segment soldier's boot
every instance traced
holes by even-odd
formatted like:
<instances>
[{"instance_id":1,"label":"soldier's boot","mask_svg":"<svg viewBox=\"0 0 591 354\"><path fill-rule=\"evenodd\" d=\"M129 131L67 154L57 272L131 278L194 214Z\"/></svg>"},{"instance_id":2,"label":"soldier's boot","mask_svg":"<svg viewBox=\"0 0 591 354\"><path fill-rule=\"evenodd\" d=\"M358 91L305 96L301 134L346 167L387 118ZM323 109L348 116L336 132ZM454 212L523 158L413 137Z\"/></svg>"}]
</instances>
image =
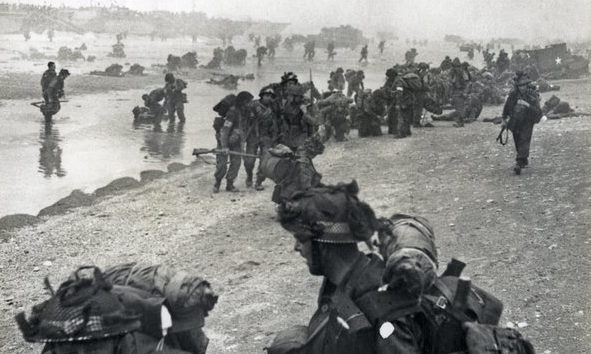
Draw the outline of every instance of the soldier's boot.
<instances>
[{"instance_id":1,"label":"soldier's boot","mask_svg":"<svg viewBox=\"0 0 591 354\"><path fill-rule=\"evenodd\" d=\"M259 179L258 178L255 184L255 190L260 191L264 190L264 186L262 185L262 181Z\"/></svg>"},{"instance_id":2,"label":"soldier's boot","mask_svg":"<svg viewBox=\"0 0 591 354\"><path fill-rule=\"evenodd\" d=\"M231 192L239 192L239 188L238 190L233 184L233 181L229 180L227 180L226 189L226 191Z\"/></svg>"},{"instance_id":3,"label":"soldier's boot","mask_svg":"<svg viewBox=\"0 0 591 354\"><path fill-rule=\"evenodd\" d=\"M247 177L245 183L247 188L252 188L253 184L253 178L252 173L247 173Z\"/></svg>"},{"instance_id":4,"label":"soldier's boot","mask_svg":"<svg viewBox=\"0 0 591 354\"><path fill-rule=\"evenodd\" d=\"M520 175L521 173L521 168L522 168L520 164L516 164L513 169L513 170L516 175Z\"/></svg>"},{"instance_id":5,"label":"soldier's boot","mask_svg":"<svg viewBox=\"0 0 591 354\"><path fill-rule=\"evenodd\" d=\"M219 193L219 191L221 184L221 180L216 179L216 181L213 188L213 193Z\"/></svg>"}]
</instances>

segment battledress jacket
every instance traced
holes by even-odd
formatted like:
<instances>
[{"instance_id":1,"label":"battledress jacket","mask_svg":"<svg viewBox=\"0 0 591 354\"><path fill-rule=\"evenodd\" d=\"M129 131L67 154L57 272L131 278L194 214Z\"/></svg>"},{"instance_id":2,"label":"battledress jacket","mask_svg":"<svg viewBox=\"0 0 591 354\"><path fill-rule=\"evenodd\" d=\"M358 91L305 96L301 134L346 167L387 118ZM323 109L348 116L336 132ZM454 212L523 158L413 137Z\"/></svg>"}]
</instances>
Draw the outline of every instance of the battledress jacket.
<instances>
[{"instance_id":1,"label":"battledress jacket","mask_svg":"<svg viewBox=\"0 0 591 354\"><path fill-rule=\"evenodd\" d=\"M522 124L528 123L533 124L538 122L543 114L540 105L539 94L535 91L530 92L527 94L520 93L517 89L512 89L508 96L503 109L503 118L510 116L512 122L510 122L509 127L512 130ZM516 110L517 106L521 106L522 110Z\"/></svg>"},{"instance_id":2,"label":"battledress jacket","mask_svg":"<svg viewBox=\"0 0 591 354\"><path fill-rule=\"evenodd\" d=\"M361 254L349 274L342 283L337 285L325 280L319 295L318 308L307 327L293 328L287 331L285 336L278 335L287 346L282 346L277 339L269 349L269 354L376 354L416 354L423 353L424 342L422 329L423 325L416 319L410 315L387 320L387 318L375 319L368 318L360 307L369 308L380 305L371 301L381 284L381 278L384 271L384 262L375 255L366 256Z\"/></svg>"}]
</instances>

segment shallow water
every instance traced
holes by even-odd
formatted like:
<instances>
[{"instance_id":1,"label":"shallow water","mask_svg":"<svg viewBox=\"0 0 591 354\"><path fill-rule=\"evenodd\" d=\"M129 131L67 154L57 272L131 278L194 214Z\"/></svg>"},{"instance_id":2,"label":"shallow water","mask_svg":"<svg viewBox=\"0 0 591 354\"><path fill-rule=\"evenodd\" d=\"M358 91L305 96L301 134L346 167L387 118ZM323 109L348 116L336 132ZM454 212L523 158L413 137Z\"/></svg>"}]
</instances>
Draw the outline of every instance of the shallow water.
<instances>
[{"instance_id":1,"label":"shallow water","mask_svg":"<svg viewBox=\"0 0 591 354\"><path fill-rule=\"evenodd\" d=\"M161 133L154 132L151 126L132 127L132 108L141 104L140 96L148 90L134 90L68 97L69 102L63 104L52 125L46 126L38 109L23 100L4 101L0 111L0 216L15 213L35 214L42 208L69 194L74 188L89 192L119 177L128 176L138 178L141 171L149 169L165 170L170 162L190 163L194 158L190 155L194 147L215 147L212 125L214 114L210 108L229 92L203 81L190 81L186 90L189 102L185 108L187 122L182 130L167 131L165 122ZM328 72L339 66L365 70L365 88L378 88L383 82L385 69L397 61L401 61L408 46L398 42L399 48L388 48L382 59L370 52L370 65L357 65L358 52L338 50L337 61L330 63L325 61L324 49L317 49L317 58L312 64L301 59L303 51L298 47L292 54L280 49L274 63L266 63L259 69L251 56L246 66L238 69L226 68L229 73L255 73L256 81L240 81L238 89L251 91L255 95L261 87L271 82L276 82L284 71L294 71L305 81L309 80L309 68L313 71L313 80L322 89L326 89ZM10 42L10 48L4 47L0 52L0 73L10 71L43 73L46 60L34 61L18 60L14 58L18 51L27 52L29 47L35 47L53 55L61 45L78 46L84 41L89 48L85 55L98 55L96 63L67 63L68 67L80 73L103 68L118 60L104 57L114 42L112 36L90 34L69 36L59 32L52 44L43 36L34 34L30 42L25 43L20 35L0 36ZM197 50L201 64L209 61L215 42L202 40L195 44L186 39L151 42L148 37L130 37L124 41L128 58L118 62L139 63L148 67L154 63L164 63L167 53L181 54L191 50ZM435 44L428 49L419 47L419 60L438 63L444 55L457 55L457 49L449 45ZM253 52L251 43L236 41L235 46Z\"/></svg>"}]
</instances>

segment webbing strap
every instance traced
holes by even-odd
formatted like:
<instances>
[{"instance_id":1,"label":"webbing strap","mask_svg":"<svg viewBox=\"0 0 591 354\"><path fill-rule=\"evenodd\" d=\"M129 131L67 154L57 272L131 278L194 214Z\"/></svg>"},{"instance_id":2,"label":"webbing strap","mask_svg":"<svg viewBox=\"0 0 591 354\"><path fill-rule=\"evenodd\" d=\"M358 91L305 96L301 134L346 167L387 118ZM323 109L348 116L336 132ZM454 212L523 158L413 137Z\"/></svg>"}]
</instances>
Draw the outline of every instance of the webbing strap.
<instances>
[{"instance_id":1,"label":"webbing strap","mask_svg":"<svg viewBox=\"0 0 591 354\"><path fill-rule=\"evenodd\" d=\"M170 280L167 285L165 291L165 295L170 305L174 306L177 302L184 279L187 277L187 273L183 271L180 271L174 275Z\"/></svg>"}]
</instances>

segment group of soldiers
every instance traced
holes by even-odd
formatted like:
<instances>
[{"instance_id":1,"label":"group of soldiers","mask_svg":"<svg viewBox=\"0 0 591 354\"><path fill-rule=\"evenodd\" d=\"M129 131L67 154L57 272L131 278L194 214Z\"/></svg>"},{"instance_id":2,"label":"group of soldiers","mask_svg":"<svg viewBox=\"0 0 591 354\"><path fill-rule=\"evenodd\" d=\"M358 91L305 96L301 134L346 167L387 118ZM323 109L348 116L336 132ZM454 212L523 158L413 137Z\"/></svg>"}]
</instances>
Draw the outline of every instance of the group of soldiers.
<instances>
[{"instance_id":1,"label":"group of soldiers","mask_svg":"<svg viewBox=\"0 0 591 354\"><path fill-rule=\"evenodd\" d=\"M145 123L150 123L154 125L154 131L161 131L161 124L166 112L166 117L169 121L168 130L173 130L175 125L176 115L178 114L179 121L178 128L179 131L183 129L186 119L184 111L184 104L187 103L187 97L183 90L188 86L184 80L176 78L172 72L165 75L165 83L164 87L157 88L142 96L144 107L137 106L133 109L134 119L134 125Z\"/></svg>"},{"instance_id":2,"label":"group of soldiers","mask_svg":"<svg viewBox=\"0 0 591 354\"><path fill-rule=\"evenodd\" d=\"M56 74L56 67L54 62L48 62L48 69L43 74L40 82L42 91L43 102L44 104L40 107L46 122L50 122L53 115L57 113L61 109L60 101L65 95L64 86L64 82L67 77L70 76L70 72L66 69L62 69Z\"/></svg>"},{"instance_id":3,"label":"group of soldiers","mask_svg":"<svg viewBox=\"0 0 591 354\"><path fill-rule=\"evenodd\" d=\"M221 152L217 157L217 165L215 175L214 193L218 193L223 179L226 178L226 190L232 192L238 191L234 184L243 159L246 173L246 187L253 187L253 181L256 190L263 190L262 184L265 179L260 170L260 165L254 182L254 168L256 157L262 155L270 148L276 145L281 144L295 151L310 137L316 133L314 120L307 108L304 97L307 91L314 92L312 85L308 83L301 84L295 74L290 72L283 75L280 82L267 85L260 90L258 100L253 100L254 96L245 90L235 95L229 95L225 97L214 107L214 111L219 115L214 121L214 128L216 135L217 147Z\"/></svg>"}]
</instances>

